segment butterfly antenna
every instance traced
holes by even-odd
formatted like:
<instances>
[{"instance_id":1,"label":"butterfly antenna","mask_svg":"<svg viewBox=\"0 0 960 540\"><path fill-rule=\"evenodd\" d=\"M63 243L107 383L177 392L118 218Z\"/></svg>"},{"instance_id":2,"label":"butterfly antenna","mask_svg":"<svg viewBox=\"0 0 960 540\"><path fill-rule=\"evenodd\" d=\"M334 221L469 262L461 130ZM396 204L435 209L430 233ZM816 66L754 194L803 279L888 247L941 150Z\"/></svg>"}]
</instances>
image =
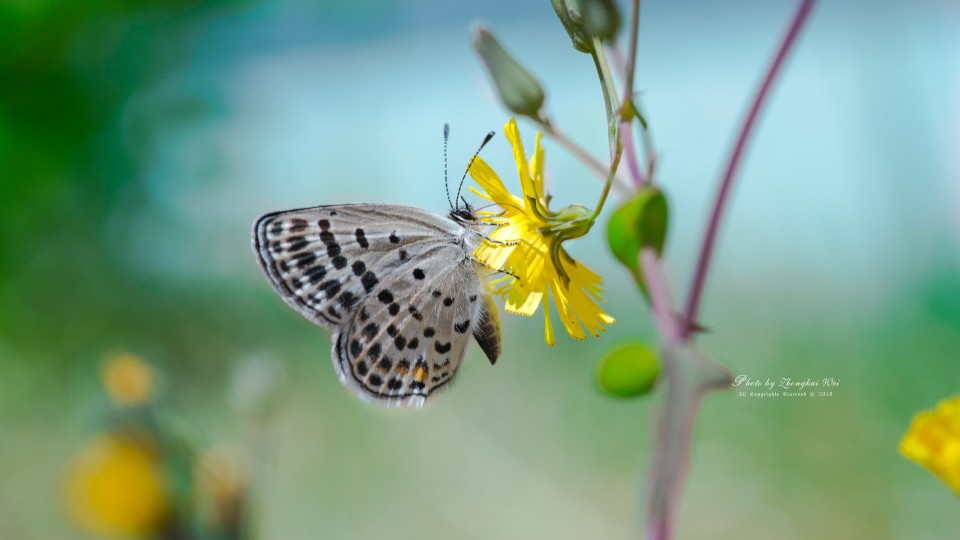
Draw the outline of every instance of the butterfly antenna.
<instances>
[{"instance_id":1,"label":"butterfly antenna","mask_svg":"<svg viewBox=\"0 0 960 540\"><path fill-rule=\"evenodd\" d=\"M447 151L450 128L448 123L445 123L443 132L444 138L444 146L443 150L444 162L444 177L446 193L451 210L456 210L452 202L450 195L448 179L448 164Z\"/></svg>"},{"instance_id":2,"label":"butterfly antenna","mask_svg":"<svg viewBox=\"0 0 960 540\"><path fill-rule=\"evenodd\" d=\"M480 146L470 160L466 169L462 177L458 188L457 195L457 199L460 199L461 195L462 188L465 181L466 176L479 154L485 146L492 139L495 134L495 131L490 131L485 137Z\"/></svg>"}]
</instances>

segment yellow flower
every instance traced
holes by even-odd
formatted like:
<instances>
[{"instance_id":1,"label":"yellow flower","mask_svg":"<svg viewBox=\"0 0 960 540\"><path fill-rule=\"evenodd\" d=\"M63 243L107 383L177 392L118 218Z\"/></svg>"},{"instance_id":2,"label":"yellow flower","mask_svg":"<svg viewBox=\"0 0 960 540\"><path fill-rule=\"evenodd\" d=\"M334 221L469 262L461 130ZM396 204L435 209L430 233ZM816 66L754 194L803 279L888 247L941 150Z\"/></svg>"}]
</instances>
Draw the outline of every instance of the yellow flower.
<instances>
[{"instance_id":1,"label":"yellow flower","mask_svg":"<svg viewBox=\"0 0 960 540\"><path fill-rule=\"evenodd\" d=\"M960 395L939 403L934 411L922 411L914 417L899 446L900 453L931 471L960 494Z\"/></svg>"},{"instance_id":2,"label":"yellow flower","mask_svg":"<svg viewBox=\"0 0 960 540\"><path fill-rule=\"evenodd\" d=\"M556 212L548 208L549 198L544 194L543 173L544 154L541 145L541 133L537 133L533 156L528 162L515 120L511 119L505 126L505 133L513 148L521 185L523 198L510 194L494 171L480 158L475 159L470 168L470 174L485 192L470 188L473 192L499 206L503 212L477 212L481 222L494 226L483 243L474 250L474 257L489 267L505 271L506 276L493 282L497 286L494 292L504 299L506 312L529 316L534 313L545 296L548 304L551 294L569 336L584 340L588 332L595 337L615 320L599 308L601 277L568 255L561 245L563 241L585 235L593 223L591 213L581 205L573 205ZM545 304L545 341L552 346L555 342L549 311L549 306Z\"/></svg>"},{"instance_id":3,"label":"yellow flower","mask_svg":"<svg viewBox=\"0 0 960 540\"><path fill-rule=\"evenodd\" d=\"M154 373L148 364L137 356L127 353L119 353L109 358L102 366L101 375L103 383L111 399L119 405L132 406L143 404L149 399L153 387Z\"/></svg>"},{"instance_id":4,"label":"yellow flower","mask_svg":"<svg viewBox=\"0 0 960 540\"><path fill-rule=\"evenodd\" d=\"M67 483L67 501L71 515L79 525L94 535L109 537L145 537L159 530L168 514L169 503L162 463L149 441L110 434L96 439L77 456L71 468Z\"/></svg>"}]
</instances>

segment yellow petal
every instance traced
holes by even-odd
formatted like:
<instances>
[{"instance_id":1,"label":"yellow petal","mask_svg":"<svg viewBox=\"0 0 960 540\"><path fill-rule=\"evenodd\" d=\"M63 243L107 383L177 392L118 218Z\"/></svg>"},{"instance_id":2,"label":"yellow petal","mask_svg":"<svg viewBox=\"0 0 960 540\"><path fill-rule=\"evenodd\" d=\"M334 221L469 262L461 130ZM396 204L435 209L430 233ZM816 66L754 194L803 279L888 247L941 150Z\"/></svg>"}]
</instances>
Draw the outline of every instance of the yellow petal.
<instances>
[{"instance_id":1,"label":"yellow petal","mask_svg":"<svg viewBox=\"0 0 960 540\"><path fill-rule=\"evenodd\" d=\"M481 187L489 195L488 199L495 202L502 201L514 199L497 175L482 158L476 157L470 167L469 171L470 175Z\"/></svg>"},{"instance_id":2,"label":"yellow petal","mask_svg":"<svg viewBox=\"0 0 960 540\"><path fill-rule=\"evenodd\" d=\"M960 495L960 395L951 399L941 402L934 411L924 411L915 416L899 445L899 451L906 457L923 466L939 477Z\"/></svg>"},{"instance_id":3,"label":"yellow petal","mask_svg":"<svg viewBox=\"0 0 960 540\"><path fill-rule=\"evenodd\" d=\"M534 153L530 161L530 166L534 189L536 196L539 200L545 200L545 192L543 175L544 153L541 144L542 134L538 131L536 135Z\"/></svg>"},{"instance_id":4,"label":"yellow petal","mask_svg":"<svg viewBox=\"0 0 960 540\"><path fill-rule=\"evenodd\" d=\"M511 313L520 315L529 316L535 312L541 301L542 293L527 291L515 288L511 290L511 296L505 304L505 310Z\"/></svg>"},{"instance_id":5,"label":"yellow petal","mask_svg":"<svg viewBox=\"0 0 960 540\"><path fill-rule=\"evenodd\" d=\"M549 293L547 293L548 301L544 303L545 332L545 341L547 345L551 347L555 345L555 337L550 318L549 297Z\"/></svg>"}]
</instances>

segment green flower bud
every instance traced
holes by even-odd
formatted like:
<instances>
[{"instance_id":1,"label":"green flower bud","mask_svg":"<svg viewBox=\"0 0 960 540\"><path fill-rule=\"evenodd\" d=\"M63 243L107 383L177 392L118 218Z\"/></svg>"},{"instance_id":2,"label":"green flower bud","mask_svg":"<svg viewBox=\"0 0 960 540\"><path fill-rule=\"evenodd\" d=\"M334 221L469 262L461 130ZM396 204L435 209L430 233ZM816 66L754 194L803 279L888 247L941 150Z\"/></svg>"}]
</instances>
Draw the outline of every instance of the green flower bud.
<instances>
[{"instance_id":1,"label":"green flower bud","mask_svg":"<svg viewBox=\"0 0 960 540\"><path fill-rule=\"evenodd\" d=\"M662 251L665 242L668 223L668 205L663 193L655 187L644 187L639 190L635 196L623 204L612 214L608 223L608 243L616 258L633 272L639 272L638 256L642 247L652 247L659 255Z\"/></svg>"},{"instance_id":2,"label":"green flower bud","mask_svg":"<svg viewBox=\"0 0 960 540\"><path fill-rule=\"evenodd\" d=\"M621 21L620 14L614 0L579 0L582 6L582 17L585 29L589 35L606 41L610 41L614 40L619 32Z\"/></svg>"},{"instance_id":3,"label":"green flower bud","mask_svg":"<svg viewBox=\"0 0 960 540\"><path fill-rule=\"evenodd\" d=\"M544 92L538 81L505 50L487 28L480 26L473 31L473 46L480 57L495 85L500 98L507 109L516 114L539 120L545 97Z\"/></svg>"},{"instance_id":4,"label":"green flower bud","mask_svg":"<svg viewBox=\"0 0 960 540\"><path fill-rule=\"evenodd\" d=\"M623 204L611 215L607 229L608 243L615 256L631 273L645 297L649 298L644 276L638 260L641 249L645 247L652 247L659 256L662 252L666 237L668 222L668 205L662 192L656 188L648 186L640 189L635 196Z\"/></svg>"},{"instance_id":5,"label":"green flower bud","mask_svg":"<svg viewBox=\"0 0 960 540\"><path fill-rule=\"evenodd\" d=\"M639 343L631 343L617 348L607 354L599 364L597 374L598 384L604 393L616 397L625 398L634 397L646 394L652 389L660 374L660 363L657 353L645 344Z\"/></svg>"},{"instance_id":6,"label":"green flower bud","mask_svg":"<svg viewBox=\"0 0 960 540\"><path fill-rule=\"evenodd\" d=\"M585 28L583 19L581 15L581 4L580 0L550 0L560 20L572 41L574 48L579 51L586 53L591 53L594 49L590 35Z\"/></svg>"}]
</instances>

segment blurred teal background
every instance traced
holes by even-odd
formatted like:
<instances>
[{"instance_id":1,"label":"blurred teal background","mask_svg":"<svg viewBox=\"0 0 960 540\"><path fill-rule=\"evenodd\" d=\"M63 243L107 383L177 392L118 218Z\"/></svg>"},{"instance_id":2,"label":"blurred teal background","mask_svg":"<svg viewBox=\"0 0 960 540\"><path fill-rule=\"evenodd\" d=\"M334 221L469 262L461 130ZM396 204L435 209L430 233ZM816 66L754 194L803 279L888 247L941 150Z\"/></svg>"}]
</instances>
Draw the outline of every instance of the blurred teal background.
<instances>
[{"instance_id":1,"label":"blurred teal background","mask_svg":"<svg viewBox=\"0 0 960 540\"><path fill-rule=\"evenodd\" d=\"M647 309L627 276L607 253L600 230L569 248L605 277L608 312L619 320L601 339L544 346L541 319L504 316L505 351L495 368L472 349L455 388L419 414L380 410L356 400L340 387L329 361L329 335L286 307L261 276L249 247L249 225L262 212L324 203L378 201L409 204L444 213L442 124L451 122L450 170L460 172L485 133L507 121L468 42L470 22L483 19L547 87L548 105L563 129L600 157L606 149L602 100L590 58L575 52L548 2L228 0L221 1L4 0L0 7L0 289L0 539L13 540L79 538L62 511L62 476L77 447L97 430L106 402L97 380L100 361L113 350L140 354L162 371L168 402L200 443L267 444L264 489L258 499L263 539L425 539L627 538L639 527L643 474L649 458L655 398L616 402L595 390L592 370L603 352L630 338L656 339ZM705 401L680 523L680 539L946 539L960 536L960 501L948 487L895 452L912 414L960 390L960 6L944 0L857 2L820 2L772 96L742 168L707 289L701 346L736 372L756 378L837 378L833 398L757 400L718 393ZM709 202L743 111L794 9L794 2L644 2L637 81L661 158L660 178L673 204L667 263L676 296L684 297ZM252 432L229 390L238 368L252 358L271 358L283 367L287 381L267 431ZM600 185L578 162L548 140L547 166L557 202L594 204ZM509 145L498 135L483 156L516 189ZM522 135L532 144L534 129L522 123Z\"/></svg>"}]
</instances>

